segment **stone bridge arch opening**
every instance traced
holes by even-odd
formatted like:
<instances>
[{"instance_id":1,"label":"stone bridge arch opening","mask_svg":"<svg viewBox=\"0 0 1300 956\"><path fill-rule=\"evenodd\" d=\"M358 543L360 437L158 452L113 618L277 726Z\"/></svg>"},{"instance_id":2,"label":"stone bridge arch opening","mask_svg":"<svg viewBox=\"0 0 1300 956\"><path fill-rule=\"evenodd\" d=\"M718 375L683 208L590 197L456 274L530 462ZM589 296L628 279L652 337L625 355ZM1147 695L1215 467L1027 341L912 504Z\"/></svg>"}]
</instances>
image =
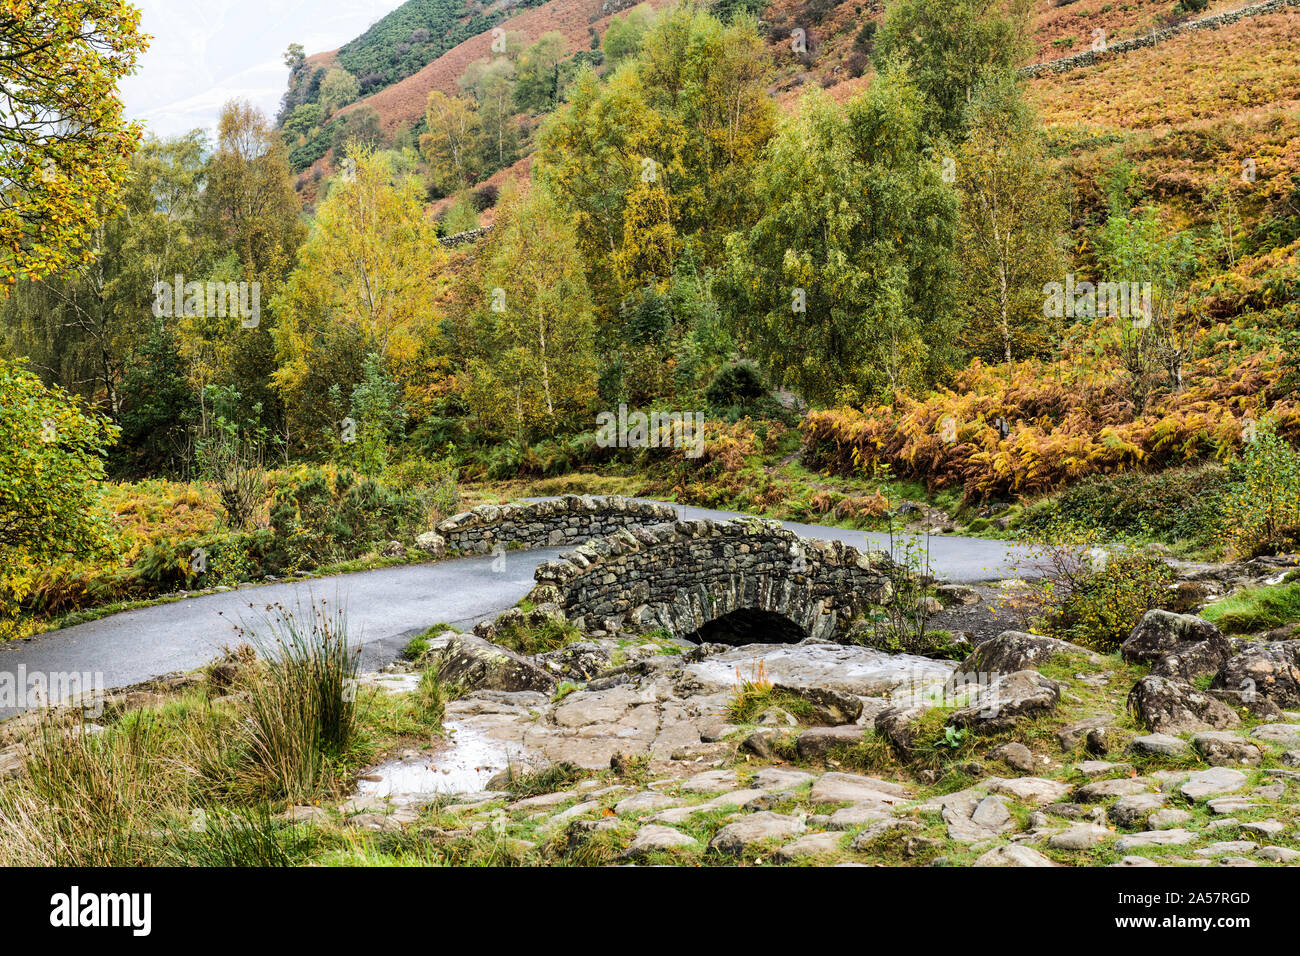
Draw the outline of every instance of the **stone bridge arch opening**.
<instances>
[{"instance_id":1,"label":"stone bridge arch opening","mask_svg":"<svg viewBox=\"0 0 1300 956\"><path fill-rule=\"evenodd\" d=\"M714 643L736 646L756 644L798 643L810 636L800 625L790 618L777 612L754 608L742 607L710 620L693 632L683 635L686 640L698 643Z\"/></svg>"}]
</instances>

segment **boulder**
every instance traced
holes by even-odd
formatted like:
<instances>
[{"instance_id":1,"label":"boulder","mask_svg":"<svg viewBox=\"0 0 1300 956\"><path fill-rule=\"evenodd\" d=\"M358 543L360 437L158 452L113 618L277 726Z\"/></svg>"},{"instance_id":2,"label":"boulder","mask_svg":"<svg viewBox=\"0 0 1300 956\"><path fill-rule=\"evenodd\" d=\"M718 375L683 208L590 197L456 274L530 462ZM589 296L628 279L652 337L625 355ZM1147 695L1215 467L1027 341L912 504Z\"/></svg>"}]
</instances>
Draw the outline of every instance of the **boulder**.
<instances>
[{"instance_id":1,"label":"boulder","mask_svg":"<svg viewBox=\"0 0 1300 956\"><path fill-rule=\"evenodd\" d=\"M1061 640L1015 631L1006 631L977 646L956 669L956 674L974 674L1003 675L1027 669L1040 667L1059 654L1067 654L1085 657L1095 656L1085 649Z\"/></svg>"},{"instance_id":2,"label":"boulder","mask_svg":"<svg viewBox=\"0 0 1300 956\"><path fill-rule=\"evenodd\" d=\"M1128 662L1153 663L1176 649L1216 638L1223 640L1222 635L1216 627L1203 619L1190 615L1176 614L1154 608L1146 613L1121 646L1121 655Z\"/></svg>"},{"instance_id":3,"label":"boulder","mask_svg":"<svg viewBox=\"0 0 1300 956\"><path fill-rule=\"evenodd\" d=\"M796 742L796 747L799 757L804 760L823 759L834 749L852 747L861 741L865 728L855 724L849 724L833 727L820 727L808 729L799 735Z\"/></svg>"},{"instance_id":4,"label":"boulder","mask_svg":"<svg viewBox=\"0 0 1300 956\"><path fill-rule=\"evenodd\" d=\"M536 691L549 694L555 690L557 682L555 676L537 665L530 659L474 635L460 634L450 640L443 649L438 670L440 679L452 683L459 683L471 689L486 689L508 691Z\"/></svg>"},{"instance_id":5,"label":"boulder","mask_svg":"<svg viewBox=\"0 0 1300 956\"><path fill-rule=\"evenodd\" d=\"M1128 697L1128 707L1149 727L1158 733L1179 734L1211 729L1224 729L1238 726L1241 720L1232 709L1211 695L1197 690L1191 684L1158 676L1148 675L1137 682Z\"/></svg>"},{"instance_id":6,"label":"boulder","mask_svg":"<svg viewBox=\"0 0 1300 956\"><path fill-rule=\"evenodd\" d=\"M1279 706L1300 706L1300 640L1289 640L1248 645L1245 650L1224 662L1211 685L1214 689L1243 692L1249 691Z\"/></svg>"},{"instance_id":7,"label":"boulder","mask_svg":"<svg viewBox=\"0 0 1300 956\"><path fill-rule=\"evenodd\" d=\"M948 718L947 725L967 728L977 732L995 731L1009 729L1019 718L1048 712L1056 707L1060 699L1060 688L1058 684L1034 670L1019 670L992 681L974 704L954 711Z\"/></svg>"},{"instance_id":8,"label":"boulder","mask_svg":"<svg viewBox=\"0 0 1300 956\"><path fill-rule=\"evenodd\" d=\"M1151 669L1150 674L1190 683L1200 676L1215 674L1233 657L1232 645L1225 637L1217 635L1204 641L1177 647L1159 659Z\"/></svg>"},{"instance_id":9,"label":"boulder","mask_svg":"<svg viewBox=\"0 0 1300 956\"><path fill-rule=\"evenodd\" d=\"M863 710L863 703L860 698L852 694L832 688L812 686L793 686L775 683L774 690L799 697L812 706L815 718L818 722L829 725L849 724L857 720Z\"/></svg>"},{"instance_id":10,"label":"boulder","mask_svg":"<svg viewBox=\"0 0 1300 956\"><path fill-rule=\"evenodd\" d=\"M1261 748L1236 734L1219 731L1207 731L1196 734L1192 742L1208 763L1214 766L1258 766L1262 758Z\"/></svg>"},{"instance_id":11,"label":"boulder","mask_svg":"<svg viewBox=\"0 0 1300 956\"><path fill-rule=\"evenodd\" d=\"M924 706L901 706L889 708L877 715L874 721L874 728L877 733L886 739L902 752L909 753L914 749L916 742L916 720L931 708Z\"/></svg>"},{"instance_id":12,"label":"boulder","mask_svg":"<svg viewBox=\"0 0 1300 956\"><path fill-rule=\"evenodd\" d=\"M554 651L538 655L537 661L553 664L568 678L575 681L589 681L612 666L612 652L610 648L593 641L577 641Z\"/></svg>"},{"instance_id":13,"label":"boulder","mask_svg":"<svg viewBox=\"0 0 1300 956\"><path fill-rule=\"evenodd\" d=\"M1181 738L1161 733L1135 737L1129 744L1129 749L1134 752L1157 755L1172 756L1184 753L1188 750L1188 743Z\"/></svg>"},{"instance_id":14,"label":"boulder","mask_svg":"<svg viewBox=\"0 0 1300 956\"><path fill-rule=\"evenodd\" d=\"M434 531L428 531L419 535L415 540L415 548L435 558L442 557L446 551L446 542L443 536Z\"/></svg>"}]
</instances>

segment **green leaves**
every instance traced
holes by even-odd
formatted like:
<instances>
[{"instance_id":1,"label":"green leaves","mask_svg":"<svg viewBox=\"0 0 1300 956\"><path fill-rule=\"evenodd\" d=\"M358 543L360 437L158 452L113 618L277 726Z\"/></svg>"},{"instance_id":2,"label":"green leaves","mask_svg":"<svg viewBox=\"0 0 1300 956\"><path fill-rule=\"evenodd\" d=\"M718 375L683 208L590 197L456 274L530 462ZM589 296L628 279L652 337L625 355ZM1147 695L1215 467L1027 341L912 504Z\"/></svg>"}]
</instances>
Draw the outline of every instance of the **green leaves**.
<instances>
[{"instance_id":1,"label":"green leaves","mask_svg":"<svg viewBox=\"0 0 1300 956\"><path fill-rule=\"evenodd\" d=\"M108 517L98 507L98 483L104 478L103 459L107 448L116 437L117 429L101 416L83 411L66 392L46 385L20 365L0 361L0 615L12 614L25 592L37 566L66 555L89 555L108 545L111 529ZM6 628L0 620L0 635Z\"/></svg>"},{"instance_id":2,"label":"green leaves","mask_svg":"<svg viewBox=\"0 0 1300 956\"><path fill-rule=\"evenodd\" d=\"M90 254L82 249L90 242L91 231L116 201L126 184L129 159L140 137L140 126L125 120L116 81L131 71L147 40L139 31L140 10L118 0L32 0L0 4L0 90L4 90L5 108L0 114L0 259L0 281L11 287L20 275L38 279Z\"/></svg>"},{"instance_id":3,"label":"green leaves","mask_svg":"<svg viewBox=\"0 0 1300 956\"><path fill-rule=\"evenodd\" d=\"M798 389L812 401L858 400L935 380L951 359L955 317L951 307L952 259L957 213L955 193L941 181L938 165L921 150L919 96L896 76L884 75L843 110L818 94L805 101L799 116L781 126L756 177L758 201L765 214L747 234L731 236L728 248L729 306L735 321L748 329L775 379Z\"/></svg>"}]
</instances>

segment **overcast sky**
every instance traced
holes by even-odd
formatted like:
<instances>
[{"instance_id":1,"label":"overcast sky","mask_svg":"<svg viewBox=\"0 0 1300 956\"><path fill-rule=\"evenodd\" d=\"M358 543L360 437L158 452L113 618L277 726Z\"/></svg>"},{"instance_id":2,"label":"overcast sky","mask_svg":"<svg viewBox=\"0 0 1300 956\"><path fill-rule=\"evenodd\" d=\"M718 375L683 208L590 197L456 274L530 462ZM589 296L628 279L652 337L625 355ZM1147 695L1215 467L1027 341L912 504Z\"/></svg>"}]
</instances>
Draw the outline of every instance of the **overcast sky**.
<instances>
[{"instance_id":1,"label":"overcast sky","mask_svg":"<svg viewBox=\"0 0 1300 956\"><path fill-rule=\"evenodd\" d=\"M154 38L138 63L136 74L121 81L128 117L144 121L151 132L166 137L198 127L213 130L221 104L235 96L251 100L273 118L286 85L288 73L281 56L291 42L301 43L308 54L336 48L365 30L368 25L401 4L402 0L132 0L143 11L142 30Z\"/></svg>"}]
</instances>

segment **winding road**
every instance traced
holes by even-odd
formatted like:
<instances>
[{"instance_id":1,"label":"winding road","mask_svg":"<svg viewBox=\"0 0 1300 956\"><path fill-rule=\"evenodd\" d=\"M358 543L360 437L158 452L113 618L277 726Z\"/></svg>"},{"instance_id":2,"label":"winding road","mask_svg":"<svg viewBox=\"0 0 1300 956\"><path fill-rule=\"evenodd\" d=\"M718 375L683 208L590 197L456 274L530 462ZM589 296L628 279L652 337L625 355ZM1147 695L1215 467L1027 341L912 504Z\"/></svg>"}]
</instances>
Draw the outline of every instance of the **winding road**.
<instances>
[{"instance_id":1,"label":"winding road","mask_svg":"<svg viewBox=\"0 0 1300 956\"><path fill-rule=\"evenodd\" d=\"M197 668L237 641L235 627L261 624L272 605L291 607L318 599L346 608L351 642L362 645L362 668L374 669L393 661L411 638L439 621L466 629L511 607L531 589L535 566L566 551L566 547L507 552L503 559L484 555L282 583L272 583L198 596L129 611L0 646L0 672L101 674L104 688L128 686L172 672ZM1027 547L993 540L940 536L929 539L931 568L937 577L961 584L1032 573L1037 563ZM841 541L859 548L888 548L887 534L787 522L782 525L803 537ZM742 516L738 513L675 505L682 519L708 518L720 521ZM0 720L17 713L22 708L0 708Z\"/></svg>"}]
</instances>

